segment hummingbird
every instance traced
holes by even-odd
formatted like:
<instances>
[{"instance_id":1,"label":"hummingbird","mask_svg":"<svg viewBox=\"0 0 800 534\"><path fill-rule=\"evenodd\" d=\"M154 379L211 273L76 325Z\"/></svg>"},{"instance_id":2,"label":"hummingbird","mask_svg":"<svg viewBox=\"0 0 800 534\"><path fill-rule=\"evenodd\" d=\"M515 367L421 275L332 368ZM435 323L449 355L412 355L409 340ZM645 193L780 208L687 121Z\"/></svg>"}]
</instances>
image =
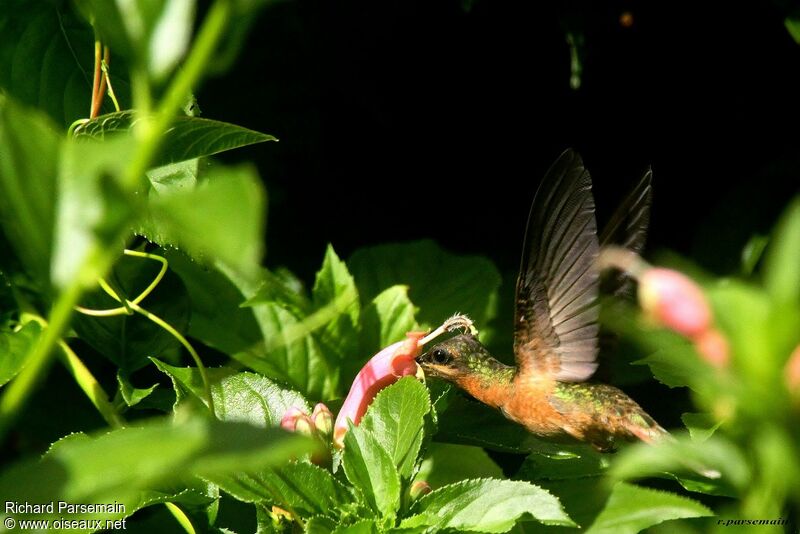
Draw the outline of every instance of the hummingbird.
<instances>
[{"instance_id":1,"label":"hummingbird","mask_svg":"<svg viewBox=\"0 0 800 534\"><path fill-rule=\"evenodd\" d=\"M621 273L601 279L596 261L601 245L617 243L638 253L643 246L649 219L651 197L651 171L647 171L638 184L622 203L598 238L590 176L577 152L567 149L549 169L535 194L529 214L515 296L514 343L515 366L506 365L494 358L472 333L460 334L435 345L417 359L425 373L453 383L479 401L501 411L506 418L521 425L537 436L554 441L577 441L589 444L602 453L614 451L619 441L653 442L668 436L667 432L630 397L612 385L589 382L597 367L599 325L597 300L601 285L610 293L622 294L630 284Z\"/></svg>"}]
</instances>

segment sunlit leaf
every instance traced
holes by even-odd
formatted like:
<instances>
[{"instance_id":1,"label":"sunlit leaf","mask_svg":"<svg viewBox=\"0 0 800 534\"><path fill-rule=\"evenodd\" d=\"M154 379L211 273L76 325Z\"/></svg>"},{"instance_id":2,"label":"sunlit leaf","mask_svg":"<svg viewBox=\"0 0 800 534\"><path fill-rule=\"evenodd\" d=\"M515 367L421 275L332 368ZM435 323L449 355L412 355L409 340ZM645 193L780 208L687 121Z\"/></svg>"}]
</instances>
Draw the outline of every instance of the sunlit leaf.
<instances>
[{"instance_id":1,"label":"sunlit leaf","mask_svg":"<svg viewBox=\"0 0 800 534\"><path fill-rule=\"evenodd\" d=\"M676 494L660 491L619 482L615 486L604 508L586 532L593 534L635 534L646 528L668 520L708 516L713 515L712 511L698 502Z\"/></svg>"},{"instance_id":2,"label":"sunlit leaf","mask_svg":"<svg viewBox=\"0 0 800 534\"><path fill-rule=\"evenodd\" d=\"M326 515L338 519L337 508L353 501L353 494L327 470L306 462L292 462L282 466L263 470L253 473L237 473L229 475L207 477L223 490L242 501L266 505L276 505L285 509L290 509L305 515Z\"/></svg>"},{"instance_id":3,"label":"sunlit leaf","mask_svg":"<svg viewBox=\"0 0 800 534\"><path fill-rule=\"evenodd\" d=\"M423 419L430 409L430 402L426 388L412 377L406 377L381 391L374 399L360 424L365 429L372 432L382 446L388 453L402 478L409 478L414 468L423 438Z\"/></svg>"},{"instance_id":4,"label":"sunlit leaf","mask_svg":"<svg viewBox=\"0 0 800 534\"><path fill-rule=\"evenodd\" d=\"M211 383L211 390L217 417L221 420L247 422L258 427L277 427L285 413L293 406L310 412L308 402L297 392L283 388L267 378L250 372L236 372L229 368L212 368L207 370ZM191 367L175 367L153 359L157 367L171 378L180 400L187 395L191 395L199 401L206 402L202 378L197 368Z\"/></svg>"},{"instance_id":5,"label":"sunlit leaf","mask_svg":"<svg viewBox=\"0 0 800 534\"><path fill-rule=\"evenodd\" d=\"M393 516L397 511L400 505L401 483L392 457L381 444L373 433L359 426L350 428L345 437L345 449L343 461L344 471L349 481L361 494L370 507L376 512L384 516Z\"/></svg>"},{"instance_id":6,"label":"sunlit leaf","mask_svg":"<svg viewBox=\"0 0 800 534\"><path fill-rule=\"evenodd\" d=\"M254 470L284 462L291 456L311 451L314 447L307 439L278 430L263 429L243 423L226 423L198 418L176 424L161 419L142 426L114 430L91 438L85 436L60 443L41 460L37 458L18 463L0 474L0 493L14 501L44 503L61 500L76 503L110 503L140 498L140 491L158 490L189 481L196 475L214 476L246 470Z\"/></svg>"},{"instance_id":7,"label":"sunlit leaf","mask_svg":"<svg viewBox=\"0 0 800 534\"><path fill-rule=\"evenodd\" d=\"M209 156L248 145L269 141L277 141L275 137L229 123L202 118L181 115L176 117L172 125L163 137L160 150L153 163L155 167ZM96 139L101 140L113 134L125 134L132 135L136 116L133 111L127 110L100 116L79 126L74 133L80 139Z\"/></svg>"},{"instance_id":8,"label":"sunlit leaf","mask_svg":"<svg viewBox=\"0 0 800 534\"><path fill-rule=\"evenodd\" d=\"M489 479L479 479L460 482L443 487L421 498L411 510L417 514L402 521L400 527L409 527L425 525L439 529L455 529L474 531L503 533L510 529L516 521L524 516L530 516L542 523L567 526L574 525L561 506L557 498L545 490L526 482Z\"/></svg>"},{"instance_id":9,"label":"sunlit leaf","mask_svg":"<svg viewBox=\"0 0 800 534\"><path fill-rule=\"evenodd\" d=\"M187 191L175 191L149 198L149 218L137 228L136 232L161 245L177 247L196 260L212 265L216 259L250 276L256 272L262 256L265 209L265 191L252 169L243 167L230 169L217 167L207 173L206 178L194 189Z\"/></svg>"}]
</instances>

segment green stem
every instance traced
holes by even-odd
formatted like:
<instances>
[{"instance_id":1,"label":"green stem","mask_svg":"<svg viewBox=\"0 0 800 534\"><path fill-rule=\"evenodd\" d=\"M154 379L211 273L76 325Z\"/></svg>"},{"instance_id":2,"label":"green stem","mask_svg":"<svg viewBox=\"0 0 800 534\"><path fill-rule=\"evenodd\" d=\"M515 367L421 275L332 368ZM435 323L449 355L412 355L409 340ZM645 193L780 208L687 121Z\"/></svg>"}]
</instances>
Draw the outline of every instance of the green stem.
<instances>
[{"instance_id":1,"label":"green stem","mask_svg":"<svg viewBox=\"0 0 800 534\"><path fill-rule=\"evenodd\" d=\"M63 352L63 361L77 383L106 422L110 426L114 428L122 428L127 424L114 406L109 400L105 392L90 371L83 363L78 356L64 341L58 342Z\"/></svg>"},{"instance_id":2,"label":"green stem","mask_svg":"<svg viewBox=\"0 0 800 534\"><path fill-rule=\"evenodd\" d=\"M168 332L179 341L190 354L196 365L203 381L205 395L207 399L209 410L214 417L215 411L211 389L207 371L198 354L186 338L171 325L156 315L142 308L133 301L127 301L127 303L133 310L147 318Z\"/></svg>"},{"instance_id":3,"label":"green stem","mask_svg":"<svg viewBox=\"0 0 800 534\"><path fill-rule=\"evenodd\" d=\"M183 527L187 534L195 534L196 532L188 517L186 515L178 506L171 502L167 502L165 505L175 518L179 524Z\"/></svg>"},{"instance_id":4,"label":"green stem","mask_svg":"<svg viewBox=\"0 0 800 534\"><path fill-rule=\"evenodd\" d=\"M132 162L123 182L134 190L147 169L160 146L164 133L200 77L208 61L211 57L231 15L231 0L217 0L211 7L199 31L191 51L184 64L171 83L151 120L145 116L140 123L142 128L140 149Z\"/></svg>"}]
</instances>

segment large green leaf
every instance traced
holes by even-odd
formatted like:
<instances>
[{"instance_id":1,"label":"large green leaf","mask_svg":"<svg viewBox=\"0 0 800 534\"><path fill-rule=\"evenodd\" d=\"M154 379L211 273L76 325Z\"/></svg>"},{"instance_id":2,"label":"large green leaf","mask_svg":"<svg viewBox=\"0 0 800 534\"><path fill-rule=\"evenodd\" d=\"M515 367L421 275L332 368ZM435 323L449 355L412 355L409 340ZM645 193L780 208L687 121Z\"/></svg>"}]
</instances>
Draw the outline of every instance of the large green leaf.
<instances>
[{"instance_id":1,"label":"large green leaf","mask_svg":"<svg viewBox=\"0 0 800 534\"><path fill-rule=\"evenodd\" d=\"M208 172L205 179L195 189L176 191L166 194L151 196L149 202L149 217L135 231L160 245L178 247L196 260L211 265L218 261L247 275L255 275L262 256L265 210L265 192L253 169L247 167L229 168L216 167Z\"/></svg>"},{"instance_id":2,"label":"large green leaf","mask_svg":"<svg viewBox=\"0 0 800 534\"><path fill-rule=\"evenodd\" d=\"M85 287L94 287L110 266L95 261L98 251L109 247L122 248L124 238L134 216L140 214L141 202L140 196L134 193L135 184L125 183L124 172L136 149L132 139L113 138L102 142L78 142L69 137L64 144L59 168L58 185L56 200L56 226L52 268L52 279L58 286L65 286L77 278Z\"/></svg>"},{"instance_id":3,"label":"large green leaf","mask_svg":"<svg viewBox=\"0 0 800 534\"><path fill-rule=\"evenodd\" d=\"M178 274L186 287L191 301L192 314L189 329L190 336L210 346L228 354L239 352L254 346L262 339L259 328L252 310L240 306L246 298L240 290L225 274L215 267L203 265L191 260L184 254L178 251L161 250L157 252L167 258L171 270Z\"/></svg>"},{"instance_id":4,"label":"large green leaf","mask_svg":"<svg viewBox=\"0 0 800 534\"><path fill-rule=\"evenodd\" d=\"M309 398L325 400L331 398L336 386L336 377L309 328L291 312L274 303L258 304L252 307L264 339L264 344L251 350L232 354L234 358L254 370L271 377L288 383Z\"/></svg>"},{"instance_id":5,"label":"large green leaf","mask_svg":"<svg viewBox=\"0 0 800 534\"><path fill-rule=\"evenodd\" d=\"M345 451L343 457L343 464L345 473L349 481L361 494L368 505L376 512L385 517L393 517L396 513L400 506L401 484L392 456L386 450L375 435L361 426L350 428L345 437Z\"/></svg>"},{"instance_id":6,"label":"large green leaf","mask_svg":"<svg viewBox=\"0 0 800 534\"><path fill-rule=\"evenodd\" d=\"M265 429L242 423L211 421L204 418L195 418L178 424L161 419L142 426L115 430L91 438L71 439L56 446L44 458L23 461L6 470L0 477L0 494L17 502L45 503L62 500L73 503L110 503L139 498L142 490L159 490L183 484L195 475L215 476L242 471L260 469L285 462L292 456L314 450L311 440L275 429Z\"/></svg>"},{"instance_id":7,"label":"large green leaf","mask_svg":"<svg viewBox=\"0 0 800 534\"><path fill-rule=\"evenodd\" d=\"M14 377L25 365L25 357L33 346L38 340L41 332L41 328L37 323L31 322L17 331L6 331L0 332L0 386L2 386Z\"/></svg>"},{"instance_id":8,"label":"large green leaf","mask_svg":"<svg viewBox=\"0 0 800 534\"><path fill-rule=\"evenodd\" d=\"M503 478L503 473L499 466L494 462L482 448L473 446L437 443L431 443L427 449L427 453L414 480L426 481L433 489L470 478Z\"/></svg>"},{"instance_id":9,"label":"large green leaf","mask_svg":"<svg viewBox=\"0 0 800 534\"><path fill-rule=\"evenodd\" d=\"M612 478L620 480L659 476L675 479L688 488L697 491L717 495L734 495L742 491L751 483L752 477L751 469L745 458L736 446L715 434L702 441L695 441L679 435L675 441L661 443L657 446L642 444L634 444L620 452L612 465L609 473ZM702 475L713 475L711 478Z\"/></svg>"},{"instance_id":10,"label":"large green leaf","mask_svg":"<svg viewBox=\"0 0 800 534\"><path fill-rule=\"evenodd\" d=\"M378 393L359 425L373 434L381 445L389 454L400 476L406 480L412 475L423 438L424 416L430 411L430 402L426 388L414 378L406 377Z\"/></svg>"},{"instance_id":11,"label":"large green leaf","mask_svg":"<svg viewBox=\"0 0 800 534\"><path fill-rule=\"evenodd\" d=\"M282 388L267 378L250 372L237 373L227 368L213 368L207 370L212 383L211 390L217 417L225 421L241 421L262 427L277 427L284 415L292 406L309 412L309 406L306 400L297 392ZM153 359L153 363L171 378L179 400L191 394L195 399L205 402L205 396L202 379L197 368L191 367L175 367Z\"/></svg>"},{"instance_id":12,"label":"large green leaf","mask_svg":"<svg viewBox=\"0 0 800 534\"><path fill-rule=\"evenodd\" d=\"M56 201L56 179L60 141L57 133L48 120L35 111L24 108L0 93L0 219L4 232L25 267L45 288L49 283L50 264L55 214L54 206Z\"/></svg>"},{"instance_id":13,"label":"large green leaf","mask_svg":"<svg viewBox=\"0 0 800 534\"><path fill-rule=\"evenodd\" d=\"M570 526L574 524L563 510L558 499L547 491L526 482L490 479L475 479L452 484L436 490L420 499L411 510L417 514L403 521L400 527L412 527L425 525L439 529L458 529L462 530L501 533L510 529L520 518L530 516L542 523L547 524Z\"/></svg>"},{"instance_id":14,"label":"large green leaf","mask_svg":"<svg viewBox=\"0 0 800 534\"><path fill-rule=\"evenodd\" d=\"M89 116L91 99L94 51L94 38L92 29L73 12L70 1L64 0L52 0L45 2L4 2L0 15L0 85L7 93L25 104L37 107L64 128L77 119ZM123 105L130 102L125 65L116 57L112 60L111 73L114 90ZM110 110L110 102L105 109Z\"/></svg>"},{"instance_id":15,"label":"large green leaf","mask_svg":"<svg viewBox=\"0 0 800 534\"><path fill-rule=\"evenodd\" d=\"M320 329L316 333L330 358L340 360L350 357L358 351L358 329L360 309L358 294L355 283L344 262L339 259L332 246L328 245L322 267L317 273L314 286L312 290L312 304L316 311L328 309L335 315Z\"/></svg>"},{"instance_id":16,"label":"large green leaf","mask_svg":"<svg viewBox=\"0 0 800 534\"><path fill-rule=\"evenodd\" d=\"M432 241L425 240L411 243L382 245L357 250L347 262L357 283L362 301L368 302L388 287L400 284L409 286L409 297L420 309L418 320L429 325L437 325L456 312L465 313L471 317L480 329L494 316L494 304L501 279L499 273L490 261L482 257L459 256L446 252Z\"/></svg>"},{"instance_id":17,"label":"large green leaf","mask_svg":"<svg viewBox=\"0 0 800 534\"><path fill-rule=\"evenodd\" d=\"M248 145L269 141L277 141L276 137L225 122L190 116L178 116L163 137L161 147L153 162L153 166L160 166L209 156ZM102 140L108 136L117 133L133 134L133 126L135 118L135 112L128 110L100 116L79 126L74 133L79 138L93 138Z\"/></svg>"},{"instance_id":18,"label":"large green leaf","mask_svg":"<svg viewBox=\"0 0 800 534\"><path fill-rule=\"evenodd\" d=\"M698 502L672 493L640 487L622 482L618 482L615 486L605 506L593 523L586 532L593 534L635 534L648 527L673 519L701 517L713 515L712 511Z\"/></svg>"},{"instance_id":19,"label":"large green leaf","mask_svg":"<svg viewBox=\"0 0 800 534\"><path fill-rule=\"evenodd\" d=\"M222 476L207 477L223 490L242 501L266 505L276 505L285 509L290 509L305 516L324 515L338 519L337 508L353 501L353 494L328 471L317 466L306 462L292 462L284 466L263 470L256 473L238 473Z\"/></svg>"},{"instance_id":20,"label":"large green leaf","mask_svg":"<svg viewBox=\"0 0 800 534\"><path fill-rule=\"evenodd\" d=\"M113 362L125 373L130 373L148 364L147 357L157 357L165 351L176 347L180 344L175 337L157 324L140 314L99 317L77 313L72 325L81 338ZM141 302L140 306L167 322L180 333L185 333L188 326L190 311L189 299L180 278L168 271L164 277L149 296ZM156 276L161 266L158 262L136 257L121 256L109 275L109 281L122 292L122 297L131 301L146 288ZM81 306L97 310L118 308L122 305L100 289L83 296Z\"/></svg>"},{"instance_id":21,"label":"large green leaf","mask_svg":"<svg viewBox=\"0 0 800 534\"><path fill-rule=\"evenodd\" d=\"M380 349L405 338L407 332L418 329L414 314L416 310L408 297L408 287L398 285L386 289L376 296L362 314L361 339L361 351L363 355L376 353Z\"/></svg>"}]
</instances>

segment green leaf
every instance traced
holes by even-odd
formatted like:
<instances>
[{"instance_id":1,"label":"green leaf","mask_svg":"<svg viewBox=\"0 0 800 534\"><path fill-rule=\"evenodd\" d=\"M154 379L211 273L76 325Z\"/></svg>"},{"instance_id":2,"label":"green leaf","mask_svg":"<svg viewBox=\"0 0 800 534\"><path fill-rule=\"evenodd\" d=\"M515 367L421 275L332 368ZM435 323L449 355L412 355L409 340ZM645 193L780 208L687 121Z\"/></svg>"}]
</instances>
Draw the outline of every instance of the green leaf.
<instances>
[{"instance_id":1,"label":"green leaf","mask_svg":"<svg viewBox=\"0 0 800 534\"><path fill-rule=\"evenodd\" d=\"M711 414L703 413L685 413L681 415L681 420L689 432L692 439L699 442L705 441L714 434L714 433L721 425L723 421L715 421Z\"/></svg>"},{"instance_id":2,"label":"green leaf","mask_svg":"<svg viewBox=\"0 0 800 534\"><path fill-rule=\"evenodd\" d=\"M423 438L424 417L430 410L430 402L426 388L413 377L405 377L394 384L380 391L371 404L359 425L371 433L389 454L401 478L408 479L412 475Z\"/></svg>"},{"instance_id":3,"label":"green leaf","mask_svg":"<svg viewBox=\"0 0 800 534\"><path fill-rule=\"evenodd\" d=\"M147 171L147 176L155 194L159 195L166 194L177 191L189 191L195 188L197 184L199 171L199 159L193 159L165 165Z\"/></svg>"},{"instance_id":4,"label":"green leaf","mask_svg":"<svg viewBox=\"0 0 800 534\"><path fill-rule=\"evenodd\" d=\"M308 315L312 310L312 306L306 295L302 284L287 270L277 270L273 272L264 269L261 273L260 285L254 295L241 305L247 307L270 302L277 303L299 315Z\"/></svg>"},{"instance_id":5,"label":"green leaf","mask_svg":"<svg viewBox=\"0 0 800 534\"><path fill-rule=\"evenodd\" d=\"M520 518L530 516L542 523L546 524L570 526L574 525L562 508L557 498L545 490L526 482L490 479L477 479L464 481L443 487L421 498L411 510L418 514L403 521L400 526L407 527L426 525L439 529L455 529L499 533L508 531Z\"/></svg>"},{"instance_id":6,"label":"green leaf","mask_svg":"<svg viewBox=\"0 0 800 534\"><path fill-rule=\"evenodd\" d=\"M166 487L183 484L194 476L217 476L242 471L255 470L285 462L292 456L312 451L314 447L310 440L275 429L264 429L241 423L210 421L204 418L196 418L177 424L164 420L152 421L143 426L114 430L91 438L84 436L58 443L42 460L37 458L17 463L0 475L0 494L19 502L44 503L61 500L76 503L113 503L130 499L139 500L143 490L162 490Z\"/></svg>"},{"instance_id":7,"label":"green leaf","mask_svg":"<svg viewBox=\"0 0 800 534\"><path fill-rule=\"evenodd\" d=\"M25 365L25 357L29 352L32 347L38 340L42 329L36 322L30 322L17 331L6 331L0 332L0 386L2 386L14 378L17 374Z\"/></svg>"},{"instance_id":8,"label":"green leaf","mask_svg":"<svg viewBox=\"0 0 800 534\"><path fill-rule=\"evenodd\" d=\"M343 484L336 480L330 472L315 465L305 462L292 462L284 466L267 469L254 474L240 473L208 478L223 490L239 500L269 506L274 505L295 511L303 516L314 515L325 515L338 520L337 508L353 501L353 496Z\"/></svg>"},{"instance_id":9,"label":"green leaf","mask_svg":"<svg viewBox=\"0 0 800 534\"><path fill-rule=\"evenodd\" d=\"M362 320L361 345L361 354L373 354L382 348L405 338L406 332L419 329L414 316L415 309L408 297L408 287L399 285L388 288L376 296L364 311Z\"/></svg>"},{"instance_id":10,"label":"green leaf","mask_svg":"<svg viewBox=\"0 0 800 534\"><path fill-rule=\"evenodd\" d=\"M611 463L607 455L598 453L589 447L585 447L580 454L570 454L565 451L560 454L533 453L528 456L516 476L529 481L575 479L603 475Z\"/></svg>"},{"instance_id":11,"label":"green leaf","mask_svg":"<svg viewBox=\"0 0 800 534\"><path fill-rule=\"evenodd\" d=\"M470 478L503 478L503 473L499 466L494 462L482 448L473 446L437 443L431 443L428 447L427 454L420 467L419 471L415 476L415 480L425 480L433 489Z\"/></svg>"},{"instance_id":12,"label":"green leaf","mask_svg":"<svg viewBox=\"0 0 800 534\"><path fill-rule=\"evenodd\" d=\"M35 111L23 108L7 97L0 93L0 220L5 233L19 258L32 275L46 288L49 284L56 196L56 180L60 140L54 128L46 118Z\"/></svg>"},{"instance_id":13,"label":"green leaf","mask_svg":"<svg viewBox=\"0 0 800 534\"><path fill-rule=\"evenodd\" d=\"M117 371L117 381L120 395L127 406L130 407L135 406L148 397L158 386L158 384L154 384L148 388L137 388L131 384L130 379L121 371Z\"/></svg>"},{"instance_id":14,"label":"green leaf","mask_svg":"<svg viewBox=\"0 0 800 534\"><path fill-rule=\"evenodd\" d=\"M800 197L796 197L792 202L781 217L775 230L768 248L764 273L765 285L775 302L779 304L793 304L796 308L800 302Z\"/></svg>"},{"instance_id":15,"label":"green leaf","mask_svg":"<svg viewBox=\"0 0 800 534\"><path fill-rule=\"evenodd\" d=\"M233 354L250 348L262 340L260 330L252 310L240 307L246 298L237 286L220 270L212 266L205 266L191 260L181 252L160 250L157 252L167 258L171 270L178 274L186 287L191 301L192 314L189 329L189 335L209 346L228 354Z\"/></svg>"},{"instance_id":16,"label":"green leaf","mask_svg":"<svg viewBox=\"0 0 800 534\"><path fill-rule=\"evenodd\" d=\"M344 472L351 483L359 491L370 508L384 517L394 517L400 505L401 485L399 476L392 457L386 450L375 435L361 426L351 426L345 437L345 449L343 457Z\"/></svg>"},{"instance_id":17,"label":"green leaf","mask_svg":"<svg viewBox=\"0 0 800 534\"><path fill-rule=\"evenodd\" d=\"M437 325L457 311L471 316L480 330L494 315L494 304L501 279L497 270L489 260L479 257L454 255L443 250L432 241L424 240L410 243L383 245L357 250L349 260L348 264L358 286L362 300L366 303L388 287L400 284L408 286L410 299L419 307L420 311L417 318L424 324Z\"/></svg>"},{"instance_id":18,"label":"green leaf","mask_svg":"<svg viewBox=\"0 0 800 534\"><path fill-rule=\"evenodd\" d=\"M265 341L264 345L250 350L233 354L234 358L256 371L279 380L286 382L309 398L324 400L331 398L336 388L337 377L324 356L309 327L289 311L274 303L254 305L253 310Z\"/></svg>"},{"instance_id":19,"label":"green leaf","mask_svg":"<svg viewBox=\"0 0 800 534\"><path fill-rule=\"evenodd\" d=\"M179 2L171 2L167 0L142 0L126 1L84 0L81 6L85 14L92 22L102 41L111 45L112 49L116 50L130 58L135 65L145 68L154 79L160 80L170 73L184 55L189 44L194 18L195 0L186 0Z\"/></svg>"},{"instance_id":20,"label":"green leaf","mask_svg":"<svg viewBox=\"0 0 800 534\"><path fill-rule=\"evenodd\" d=\"M800 15L799 17L796 11L795 13L784 19L784 24L787 30L796 43L800 44Z\"/></svg>"},{"instance_id":21,"label":"green leaf","mask_svg":"<svg viewBox=\"0 0 800 534\"><path fill-rule=\"evenodd\" d=\"M0 86L4 91L26 105L36 107L65 129L74 121L89 114L92 85L94 49L94 38L92 29L74 13L68 0L54 0L45 2L16 2L13 7L5 5L0 14ZM129 87L126 78L127 69L123 59L115 55L111 71L112 81L116 93L121 102L130 102ZM111 110L111 103L107 100L106 109Z\"/></svg>"},{"instance_id":22,"label":"green leaf","mask_svg":"<svg viewBox=\"0 0 800 534\"><path fill-rule=\"evenodd\" d=\"M624 480L654 476L663 476L666 472L668 478L674 478L689 489L715 495L734 495L746 488L751 479L751 470L746 460L737 447L728 441L715 435L701 442L678 435L675 441L661 443L657 445L635 444L621 451L617 456L608 473L614 480ZM716 478L711 479L703 476L700 472L710 474L716 471Z\"/></svg>"},{"instance_id":23,"label":"green leaf","mask_svg":"<svg viewBox=\"0 0 800 534\"><path fill-rule=\"evenodd\" d=\"M322 267L317 274L312 292L312 304L315 310L327 310L335 315L316 334L320 339L321 344L327 351L329 359L343 360L351 357L358 349L358 338L357 327L359 323L360 308L358 294L354 281L345 264L337 256L332 246L328 245Z\"/></svg>"},{"instance_id":24,"label":"green leaf","mask_svg":"<svg viewBox=\"0 0 800 534\"><path fill-rule=\"evenodd\" d=\"M604 508L587 531L587 534L635 534L648 527L673 519L688 518L711 516L713 512L699 502L671 493L640 487L619 481L615 486Z\"/></svg>"},{"instance_id":25,"label":"green leaf","mask_svg":"<svg viewBox=\"0 0 800 534\"><path fill-rule=\"evenodd\" d=\"M52 269L52 279L57 286L65 286L77 278L86 287L96 287L97 279L104 276L110 265L102 265L91 261L100 249L112 246L122 248L125 231L141 206L139 197L131 192L129 185L122 182L122 176L135 148L132 139L110 139L103 142L77 142L72 138L68 138L64 145L59 169L55 240Z\"/></svg>"},{"instance_id":26,"label":"green leaf","mask_svg":"<svg viewBox=\"0 0 800 534\"><path fill-rule=\"evenodd\" d=\"M161 166L209 156L245 146L270 141L278 141L275 137L232 124L203 118L182 115L177 117L163 137L160 151L154 160L154 166ZM101 140L114 133L133 136L134 111L128 110L103 115L81 125L75 129L75 135L80 139L96 139Z\"/></svg>"},{"instance_id":27,"label":"green leaf","mask_svg":"<svg viewBox=\"0 0 800 534\"><path fill-rule=\"evenodd\" d=\"M265 193L254 171L248 167L230 168L217 167L207 172L207 179L201 182L195 189L187 191L175 191L168 194L152 196L149 201L149 218L137 228L136 232L159 244L177 247L193 258L206 264L214 264L215 259L247 275L255 275L262 256L265 207Z\"/></svg>"},{"instance_id":28,"label":"green leaf","mask_svg":"<svg viewBox=\"0 0 800 534\"><path fill-rule=\"evenodd\" d=\"M264 427L278 427L283 416L292 406L310 412L308 402L297 392L282 388L267 378L250 372L236 373L228 368L209 368L208 373L217 417L222 420L247 422L255 426ZM180 400L191 394L195 399L205 402L204 388L199 371L193 367L175 367L153 359L155 365L172 379Z\"/></svg>"}]
</instances>

